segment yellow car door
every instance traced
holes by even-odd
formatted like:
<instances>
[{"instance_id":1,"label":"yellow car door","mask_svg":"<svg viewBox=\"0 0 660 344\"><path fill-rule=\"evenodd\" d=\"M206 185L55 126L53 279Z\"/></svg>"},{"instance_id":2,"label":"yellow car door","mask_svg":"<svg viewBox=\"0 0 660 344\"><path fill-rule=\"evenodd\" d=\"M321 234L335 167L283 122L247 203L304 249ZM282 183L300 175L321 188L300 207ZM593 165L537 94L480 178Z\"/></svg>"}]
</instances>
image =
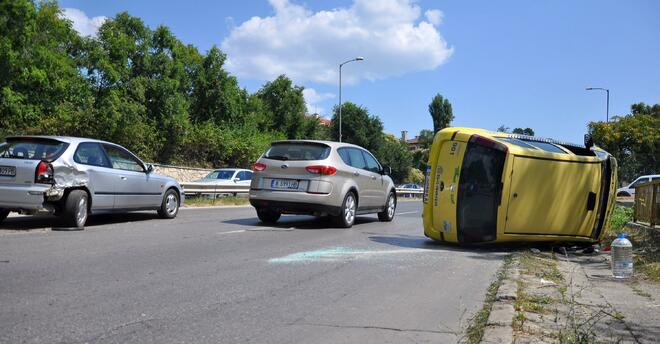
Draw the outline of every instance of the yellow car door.
<instances>
[{"instance_id":1,"label":"yellow car door","mask_svg":"<svg viewBox=\"0 0 660 344\"><path fill-rule=\"evenodd\" d=\"M589 237L592 231L596 212L597 194L600 190L601 170L601 165L599 161L573 161L525 156L515 156L512 171L510 175L510 189L505 230L505 234L521 234Z\"/></svg>"}]
</instances>

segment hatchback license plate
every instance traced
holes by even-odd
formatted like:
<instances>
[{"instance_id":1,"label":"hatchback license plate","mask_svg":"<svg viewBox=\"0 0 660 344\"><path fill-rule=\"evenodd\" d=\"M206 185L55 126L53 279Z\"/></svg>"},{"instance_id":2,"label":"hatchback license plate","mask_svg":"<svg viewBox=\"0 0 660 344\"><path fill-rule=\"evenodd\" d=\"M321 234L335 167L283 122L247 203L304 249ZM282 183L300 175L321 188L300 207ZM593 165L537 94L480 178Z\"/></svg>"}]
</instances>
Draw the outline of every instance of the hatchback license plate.
<instances>
[{"instance_id":1,"label":"hatchback license plate","mask_svg":"<svg viewBox=\"0 0 660 344\"><path fill-rule=\"evenodd\" d=\"M16 168L12 166L0 166L0 176L9 176L14 177L16 174Z\"/></svg>"},{"instance_id":2,"label":"hatchback license plate","mask_svg":"<svg viewBox=\"0 0 660 344\"><path fill-rule=\"evenodd\" d=\"M299 185L299 181L295 180L275 179L274 178L271 182L271 186L272 188L281 189L298 189Z\"/></svg>"}]
</instances>

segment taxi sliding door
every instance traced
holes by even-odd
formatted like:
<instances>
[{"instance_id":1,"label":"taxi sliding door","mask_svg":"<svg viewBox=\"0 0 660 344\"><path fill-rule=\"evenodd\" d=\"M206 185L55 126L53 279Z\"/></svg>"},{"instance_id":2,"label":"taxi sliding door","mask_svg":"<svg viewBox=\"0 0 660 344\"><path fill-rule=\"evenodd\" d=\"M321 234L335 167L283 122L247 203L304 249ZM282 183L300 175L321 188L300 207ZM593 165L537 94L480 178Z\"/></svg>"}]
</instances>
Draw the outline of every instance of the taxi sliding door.
<instances>
[{"instance_id":1,"label":"taxi sliding door","mask_svg":"<svg viewBox=\"0 0 660 344\"><path fill-rule=\"evenodd\" d=\"M513 163L513 170L510 176L510 190L505 230L505 234L518 234L590 237L593 227L596 211L595 207L600 184L601 164L597 161L572 161L520 156L515 156Z\"/></svg>"}]
</instances>

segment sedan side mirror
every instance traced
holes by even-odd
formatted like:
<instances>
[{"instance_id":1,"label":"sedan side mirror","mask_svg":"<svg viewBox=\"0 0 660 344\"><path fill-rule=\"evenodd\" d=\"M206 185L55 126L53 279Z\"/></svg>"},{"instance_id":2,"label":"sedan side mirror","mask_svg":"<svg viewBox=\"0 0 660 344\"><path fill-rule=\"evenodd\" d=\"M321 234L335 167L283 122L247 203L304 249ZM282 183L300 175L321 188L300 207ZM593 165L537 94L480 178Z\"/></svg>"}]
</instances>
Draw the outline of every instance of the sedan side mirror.
<instances>
[{"instance_id":1,"label":"sedan side mirror","mask_svg":"<svg viewBox=\"0 0 660 344\"><path fill-rule=\"evenodd\" d=\"M149 174L153 172L154 168L152 164L147 164L146 167L146 173Z\"/></svg>"},{"instance_id":2,"label":"sedan side mirror","mask_svg":"<svg viewBox=\"0 0 660 344\"><path fill-rule=\"evenodd\" d=\"M381 174L391 176L392 173L391 168L392 167L387 166L383 166L383 168L381 172Z\"/></svg>"},{"instance_id":3,"label":"sedan side mirror","mask_svg":"<svg viewBox=\"0 0 660 344\"><path fill-rule=\"evenodd\" d=\"M240 178L233 178L233 182L235 182L235 183L241 180Z\"/></svg>"}]
</instances>

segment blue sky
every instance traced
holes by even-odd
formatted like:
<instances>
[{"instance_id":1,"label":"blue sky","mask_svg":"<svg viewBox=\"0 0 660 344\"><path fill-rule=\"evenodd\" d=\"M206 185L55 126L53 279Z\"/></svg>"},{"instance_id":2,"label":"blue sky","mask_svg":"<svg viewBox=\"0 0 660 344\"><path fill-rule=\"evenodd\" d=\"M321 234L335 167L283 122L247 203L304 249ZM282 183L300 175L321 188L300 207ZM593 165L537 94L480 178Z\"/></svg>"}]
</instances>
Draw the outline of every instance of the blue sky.
<instances>
[{"instance_id":1,"label":"blue sky","mask_svg":"<svg viewBox=\"0 0 660 344\"><path fill-rule=\"evenodd\" d=\"M281 72L292 77L296 83L307 88L308 107L327 115L338 100L336 66L343 60L362 54L366 60L344 66L342 98L364 106L381 118L387 131L398 135L402 129L414 134L433 127L427 104L437 92L451 100L455 117L453 125L495 129L503 124L509 127L532 127L537 135L581 143L588 121L605 119L605 93L583 90L588 86L610 88L610 115L626 114L634 102L660 103L660 1L457 1L354 0L338 1L252 0L240 1L99 1L65 0L60 3L80 31L90 34L103 19L124 10L141 18L152 28L162 24L168 26L178 38L204 51L217 44L228 54L228 67L242 85L252 92Z\"/></svg>"}]
</instances>

